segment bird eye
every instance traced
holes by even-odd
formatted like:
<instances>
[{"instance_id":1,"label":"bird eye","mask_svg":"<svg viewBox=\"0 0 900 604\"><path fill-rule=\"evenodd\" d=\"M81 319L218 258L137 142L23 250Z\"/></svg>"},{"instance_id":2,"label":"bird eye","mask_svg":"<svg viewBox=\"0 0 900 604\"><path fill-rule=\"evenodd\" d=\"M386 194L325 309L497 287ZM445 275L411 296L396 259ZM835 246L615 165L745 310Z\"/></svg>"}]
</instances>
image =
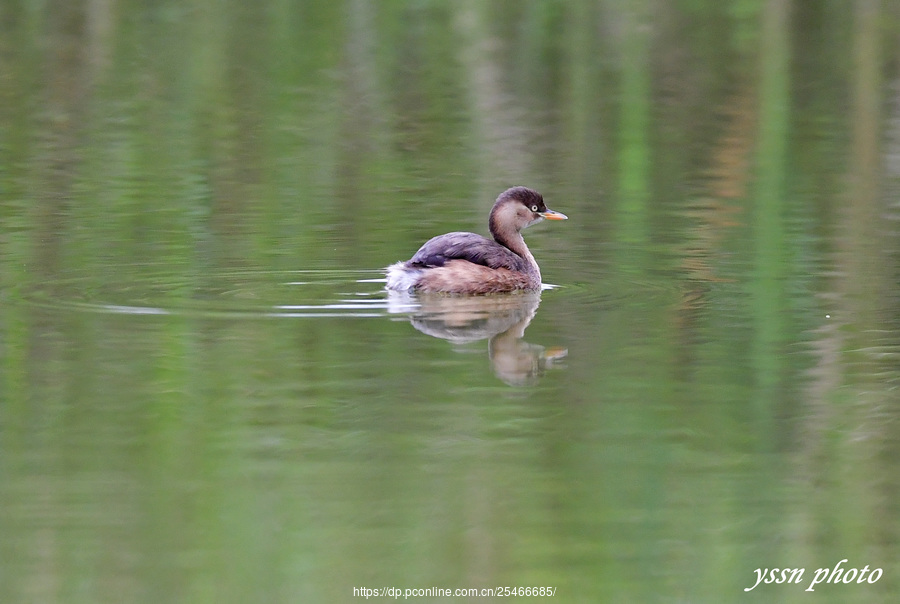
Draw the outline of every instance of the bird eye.
<instances>
[{"instance_id":1,"label":"bird eye","mask_svg":"<svg viewBox=\"0 0 900 604\"><path fill-rule=\"evenodd\" d=\"M532 212L537 212L538 210L538 206L536 205L532 205L531 208Z\"/></svg>"}]
</instances>

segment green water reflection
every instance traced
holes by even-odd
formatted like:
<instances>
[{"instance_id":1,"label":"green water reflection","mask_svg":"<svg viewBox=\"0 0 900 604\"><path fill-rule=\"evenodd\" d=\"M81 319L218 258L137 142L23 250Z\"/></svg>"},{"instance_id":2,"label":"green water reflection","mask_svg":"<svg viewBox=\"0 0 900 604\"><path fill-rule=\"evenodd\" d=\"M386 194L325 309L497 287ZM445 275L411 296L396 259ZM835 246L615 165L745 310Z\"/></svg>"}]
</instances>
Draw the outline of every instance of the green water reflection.
<instances>
[{"instance_id":1,"label":"green water reflection","mask_svg":"<svg viewBox=\"0 0 900 604\"><path fill-rule=\"evenodd\" d=\"M900 435L896 392L900 381L900 300L898 6L876 0L816 3L785 0L712 2L265 2L249 3L22 0L0 6L0 602L356 602L355 588L552 586L558 602L896 601L900 587ZM571 220L525 233L551 288L534 297L398 299L382 291L380 267L410 256L426 238L451 230L486 232L486 214L497 193L516 183L534 187ZM883 569L875 583L823 583L806 592L816 571L846 560L845 568ZM757 583L755 570L805 568L801 584Z\"/></svg>"}]
</instances>

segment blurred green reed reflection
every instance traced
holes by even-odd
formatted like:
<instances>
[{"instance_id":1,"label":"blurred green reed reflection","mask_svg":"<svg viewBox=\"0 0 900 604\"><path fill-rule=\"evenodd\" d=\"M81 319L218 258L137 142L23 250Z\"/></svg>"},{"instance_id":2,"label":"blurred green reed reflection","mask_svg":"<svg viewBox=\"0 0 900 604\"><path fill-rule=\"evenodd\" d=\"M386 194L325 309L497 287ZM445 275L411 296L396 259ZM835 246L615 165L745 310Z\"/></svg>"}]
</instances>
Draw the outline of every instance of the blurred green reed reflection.
<instances>
[{"instance_id":1,"label":"blurred green reed reflection","mask_svg":"<svg viewBox=\"0 0 900 604\"><path fill-rule=\"evenodd\" d=\"M557 601L808 601L805 585L755 583L757 569L834 567L884 569L875 584L818 584L821 600L895 602L900 578L898 363L900 111L897 67L900 14L896 3L756 1L340 2L291 1L243 3L51 0L0 4L0 602L340 602L353 600L353 588L555 586ZM487 233L484 217L497 194L512 184L533 187L570 220L556 229L532 228L525 235L550 287L535 300L391 300L382 289L380 268L411 255L428 237L455 229Z\"/></svg>"}]
</instances>

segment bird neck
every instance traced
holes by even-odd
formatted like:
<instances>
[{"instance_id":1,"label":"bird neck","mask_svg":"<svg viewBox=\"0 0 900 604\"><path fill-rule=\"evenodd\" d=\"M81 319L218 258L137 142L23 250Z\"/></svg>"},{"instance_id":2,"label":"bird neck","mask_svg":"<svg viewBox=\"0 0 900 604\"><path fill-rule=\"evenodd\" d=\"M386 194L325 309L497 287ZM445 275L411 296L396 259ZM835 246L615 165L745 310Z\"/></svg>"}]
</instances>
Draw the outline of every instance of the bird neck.
<instances>
[{"instance_id":1,"label":"bird neck","mask_svg":"<svg viewBox=\"0 0 900 604\"><path fill-rule=\"evenodd\" d=\"M498 201L493 207L489 217L489 230L495 241L499 244L507 248L524 260L526 265L526 271L540 279L540 271L535 259L528 248L521 233L521 229L515 227L517 221L515 204L505 203Z\"/></svg>"},{"instance_id":2,"label":"bird neck","mask_svg":"<svg viewBox=\"0 0 900 604\"><path fill-rule=\"evenodd\" d=\"M520 231L498 229L492 228L491 232L496 242L505 247L524 259L528 266L528 270L540 280L540 272L539 267L534 257L526 244Z\"/></svg>"}]
</instances>

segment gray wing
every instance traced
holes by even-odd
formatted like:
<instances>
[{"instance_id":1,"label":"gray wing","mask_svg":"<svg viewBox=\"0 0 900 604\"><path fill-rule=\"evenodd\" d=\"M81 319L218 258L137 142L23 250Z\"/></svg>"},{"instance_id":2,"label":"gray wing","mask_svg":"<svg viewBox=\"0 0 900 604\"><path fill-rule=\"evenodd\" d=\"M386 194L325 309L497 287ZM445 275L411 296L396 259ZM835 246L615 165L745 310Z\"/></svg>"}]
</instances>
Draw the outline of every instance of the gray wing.
<instances>
[{"instance_id":1,"label":"gray wing","mask_svg":"<svg viewBox=\"0 0 900 604\"><path fill-rule=\"evenodd\" d=\"M453 232L432 238L419 249L409 262L409 264L425 267L439 267L451 260L459 259L496 269L503 268L514 270L525 270L526 266L525 260L503 246L480 235L466 232Z\"/></svg>"}]
</instances>

